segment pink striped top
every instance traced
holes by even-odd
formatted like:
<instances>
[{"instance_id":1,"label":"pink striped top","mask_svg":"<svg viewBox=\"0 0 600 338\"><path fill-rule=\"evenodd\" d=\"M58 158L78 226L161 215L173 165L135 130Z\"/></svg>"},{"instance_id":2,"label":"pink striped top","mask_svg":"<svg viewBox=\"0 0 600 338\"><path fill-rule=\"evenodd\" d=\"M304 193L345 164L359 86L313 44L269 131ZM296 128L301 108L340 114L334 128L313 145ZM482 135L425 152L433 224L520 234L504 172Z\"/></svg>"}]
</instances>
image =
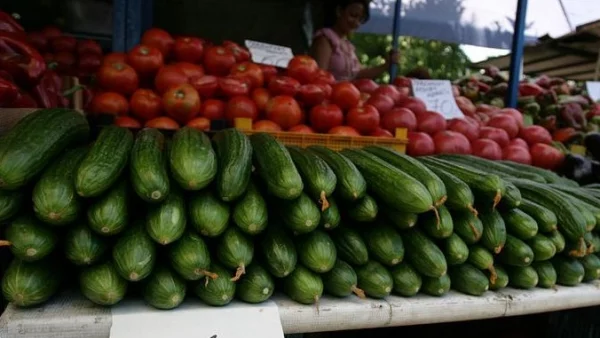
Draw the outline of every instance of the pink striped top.
<instances>
[{"instance_id":1,"label":"pink striped top","mask_svg":"<svg viewBox=\"0 0 600 338\"><path fill-rule=\"evenodd\" d=\"M323 28L315 33L315 39L321 36L325 36L332 46L332 53L328 68L327 70L333 74L337 81L353 80L361 69L361 65L356 55L355 48L349 40L340 37L336 32L329 28Z\"/></svg>"}]
</instances>

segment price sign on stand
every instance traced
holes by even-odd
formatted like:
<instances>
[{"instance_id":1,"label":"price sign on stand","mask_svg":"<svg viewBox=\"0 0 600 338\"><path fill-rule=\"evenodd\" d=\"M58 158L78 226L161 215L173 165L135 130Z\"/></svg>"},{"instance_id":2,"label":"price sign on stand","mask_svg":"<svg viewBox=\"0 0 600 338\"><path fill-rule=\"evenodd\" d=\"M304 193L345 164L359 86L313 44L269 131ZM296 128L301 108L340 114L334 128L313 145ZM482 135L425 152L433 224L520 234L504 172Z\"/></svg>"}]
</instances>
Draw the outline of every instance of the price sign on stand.
<instances>
[{"instance_id":1,"label":"price sign on stand","mask_svg":"<svg viewBox=\"0 0 600 338\"><path fill-rule=\"evenodd\" d=\"M457 105L453 95L450 81L446 80L419 80L411 79L414 96L424 101L425 104L428 110L440 113L447 119L458 118L463 118L464 115Z\"/></svg>"},{"instance_id":2,"label":"price sign on stand","mask_svg":"<svg viewBox=\"0 0 600 338\"><path fill-rule=\"evenodd\" d=\"M127 301L112 309L112 323L109 338L163 338L167 337L188 338L232 338L249 337L272 338L284 338L280 317L276 304L271 301L258 305L254 305L239 303L233 303L227 306L218 308L206 306L197 302L186 302L176 309L168 311L159 310L152 308L140 301Z\"/></svg>"},{"instance_id":3,"label":"price sign on stand","mask_svg":"<svg viewBox=\"0 0 600 338\"><path fill-rule=\"evenodd\" d=\"M282 68L287 68L289 61L294 57L291 48L282 46L265 43L251 40L246 40L245 43L246 47L251 51L253 62L263 64L274 66Z\"/></svg>"},{"instance_id":4,"label":"price sign on stand","mask_svg":"<svg viewBox=\"0 0 600 338\"><path fill-rule=\"evenodd\" d=\"M588 93L589 96L595 101L600 101L600 81L587 81L586 84L586 89Z\"/></svg>"}]
</instances>

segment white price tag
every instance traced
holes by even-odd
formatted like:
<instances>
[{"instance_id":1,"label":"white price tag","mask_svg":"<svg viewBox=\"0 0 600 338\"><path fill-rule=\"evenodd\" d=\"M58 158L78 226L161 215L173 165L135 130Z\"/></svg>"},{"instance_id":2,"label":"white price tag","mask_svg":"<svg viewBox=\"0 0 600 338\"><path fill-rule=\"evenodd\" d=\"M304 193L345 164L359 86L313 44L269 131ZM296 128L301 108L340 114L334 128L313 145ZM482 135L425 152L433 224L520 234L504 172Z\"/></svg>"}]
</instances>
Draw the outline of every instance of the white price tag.
<instances>
[{"instance_id":1,"label":"white price tag","mask_svg":"<svg viewBox=\"0 0 600 338\"><path fill-rule=\"evenodd\" d=\"M423 80L411 79L414 96L424 101L425 104L428 110L440 113L447 119L458 118L463 118L464 115L457 105L453 95L451 84L449 80Z\"/></svg>"},{"instance_id":2,"label":"white price tag","mask_svg":"<svg viewBox=\"0 0 600 338\"><path fill-rule=\"evenodd\" d=\"M282 68L287 68L289 62L294 56L291 48L282 46L249 40L245 40L245 44L251 53L253 62L263 64L274 66Z\"/></svg>"},{"instance_id":3,"label":"white price tag","mask_svg":"<svg viewBox=\"0 0 600 338\"><path fill-rule=\"evenodd\" d=\"M587 81L586 84L586 89L588 93L589 96L595 101L600 101L600 81Z\"/></svg>"},{"instance_id":4,"label":"white price tag","mask_svg":"<svg viewBox=\"0 0 600 338\"><path fill-rule=\"evenodd\" d=\"M167 337L188 338L231 338L250 337L273 338L284 338L283 331L277 306L274 302L270 301L258 305L254 305L236 302L224 307L211 307L192 300L184 302L179 308L166 311L154 309L140 301L134 300L121 303L112 309L112 324L109 338L163 338Z\"/></svg>"}]
</instances>

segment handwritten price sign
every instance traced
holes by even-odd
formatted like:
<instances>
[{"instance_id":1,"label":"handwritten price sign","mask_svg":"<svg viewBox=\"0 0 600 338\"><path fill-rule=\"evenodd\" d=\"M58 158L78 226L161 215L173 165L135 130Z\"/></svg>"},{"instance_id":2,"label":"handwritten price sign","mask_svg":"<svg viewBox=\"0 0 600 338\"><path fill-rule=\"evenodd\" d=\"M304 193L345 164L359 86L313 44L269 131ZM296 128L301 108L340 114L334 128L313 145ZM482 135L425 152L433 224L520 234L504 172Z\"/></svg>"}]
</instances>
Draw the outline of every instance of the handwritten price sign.
<instances>
[{"instance_id":1,"label":"handwritten price sign","mask_svg":"<svg viewBox=\"0 0 600 338\"><path fill-rule=\"evenodd\" d=\"M274 66L282 68L287 68L288 63L293 57L293 51L288 47L280 46L256 41L250 40L246 40L245 43L246 47L251 51L253 62L263 64Z\"/></svg>"},{"instance_id":2,"label":"handwritten price sign","mask_svg":"<svg viewBox=\"0 0 600 338\"><path fill-rule=\"evenodd\" d=\"M598 81L587 81L586 84L586 88L589 96L595 101L600 101L600 82Z\"/></svg>"},{"instance_id":3,"label":"handwritten price sign","mask_svg":"<svg viewBox=\"0 0 600 338\"><path fill-rule=\"evenodd\" d=\"M440 113L447 119L458 118L463 118L464 116L462 112L457 105L454 98L450 81L446 80L416 80L412 80L412 85L414 96L424 101L425 104L428 110Z\"/></svg>"}]
</instances>

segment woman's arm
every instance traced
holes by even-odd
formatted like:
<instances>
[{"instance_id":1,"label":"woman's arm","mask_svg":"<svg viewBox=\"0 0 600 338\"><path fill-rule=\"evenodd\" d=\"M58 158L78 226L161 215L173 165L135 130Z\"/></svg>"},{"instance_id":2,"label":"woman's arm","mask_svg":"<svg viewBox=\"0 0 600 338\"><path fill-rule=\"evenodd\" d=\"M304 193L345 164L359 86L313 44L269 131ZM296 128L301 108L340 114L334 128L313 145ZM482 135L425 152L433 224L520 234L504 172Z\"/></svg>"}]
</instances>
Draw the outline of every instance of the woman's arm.
<instances>
[{"instance_id":1,"label":"woman's arm","mask_svg":"<svg viewBox=\"0 0 600 338\"><path fill-rule=\"evenodd\" d=\"M330 43L325 36L320 36L314 40L311 49L311 53L313 57L316 61L319 67L319 68L327 70L329 66L332 53L332 47Z\"/></svg>"},{"instance_id":2,"label":"woman's arm","mask_svg":"<svg viewBox=\"0 0 600 338\"><path fill-rule=\"evenodd\" d=\"M381 65L362 69L358 72L355 78L357 79L366 78L372 79L376 78L380 76L386 71L388 70L389 66L387 63Z\"/></svg>"}]
</instances>

